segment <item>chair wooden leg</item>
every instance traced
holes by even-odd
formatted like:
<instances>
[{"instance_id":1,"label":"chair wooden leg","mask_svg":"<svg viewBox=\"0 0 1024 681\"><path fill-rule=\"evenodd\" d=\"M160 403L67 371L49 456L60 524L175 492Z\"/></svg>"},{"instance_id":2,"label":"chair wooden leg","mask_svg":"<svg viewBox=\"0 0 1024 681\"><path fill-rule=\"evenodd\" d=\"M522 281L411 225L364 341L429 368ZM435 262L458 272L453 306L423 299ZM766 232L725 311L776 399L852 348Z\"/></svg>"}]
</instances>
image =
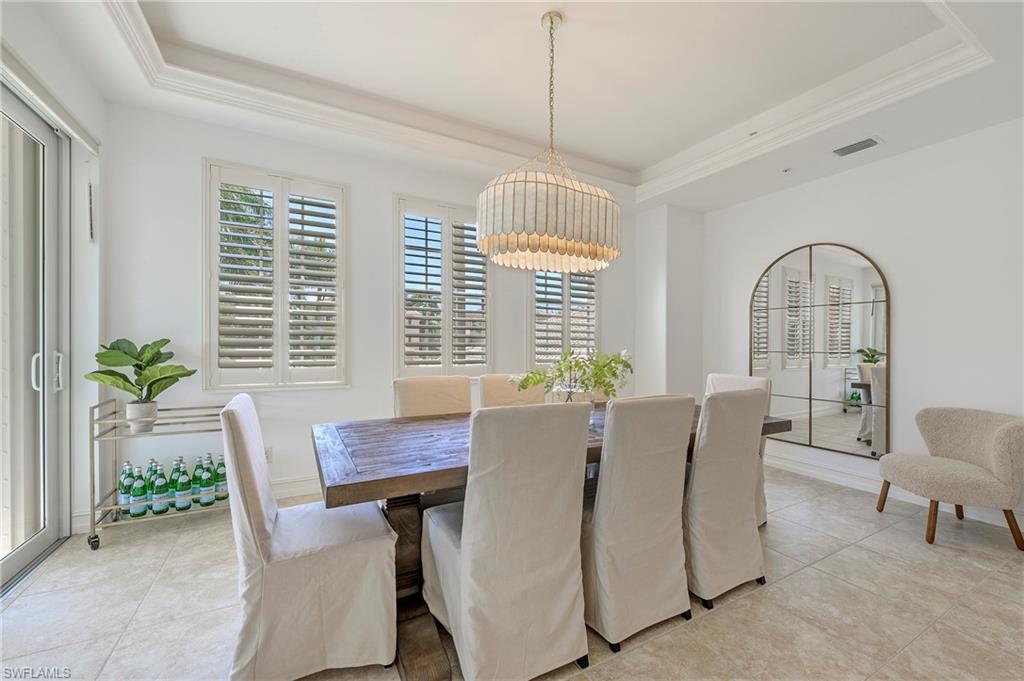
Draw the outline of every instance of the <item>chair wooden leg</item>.
<instances>
[{"instance_id":1,"label":"chair wooden leg","mask_svg":"<svg viewBox=\"0 0 1024 681\"><path fill-rule=\"evenodd\" d=\"M707 610L711 610L714 606L713 599L705 599L701 598L701 603L703 607Z\"/></svg>"},{"instance_id":2,"label":"chair wooden leg","mask_svg":"<svg viewBox=\"0 0 1024 681\"><path fill-rule=\"evenodd\" d=\"M927 543L932 544L934 543L938 511L939 507L939 502L935 500L931 500L930 502L926 535L926 539Z\"/></svg>"},{"instance_id":3,"label":"chair wooden leg","mask_svg":"<svg viewBox=\"0 0 1024 681\"><path fill-rule=\"evenodd\" d=\"M1016 520L1013 510L1008 509L1004 509L1003 512L1009 528L1017 548L1022 551L1024 551L1024 536L1022 536L1021 530Z\"/></svg>"},{"instance_id":4,"label":"chair wooden leg","mask_svg":"<svg viewBox=\"0 0 1024 681\"><path fill-rule=\"evenodd\" d=\"M692 611L689 609L683 613L681 615L684 620L688 621L692 619Z\"/></svg>"},{"instance_id":5,"label":"chair wooden leg","mask_svg":"<svg viewBox=\"0 0 1024 681\"><path fill-rule=\"evenodd\" d=\"M612 653L616 653L620 652L621 648L621 647L620 643L609 643L609 647Z\"/></svg>"},{"instance_id":6,"label":"chair wooden leg","mask_svg":"<svg viewBox=\"0 0 1024 681\"><path fill-rule=\"evenodd\" d=\"M888 492L889 492L890 482L883 480L882 486L880 492L876 508L877 512L883 512L886 503Z\"/></svg>"},{"instance_id":7,"label":"chair wooden leg","mask_svg":"<svg viewBox=\"0 0 1024 681\"><path fill-rule=\"evenodd\" d=\"M588 668L589 664L589 655L584 655L576 660L575 662L579 669L583 670Z\"/></svg>"},{"instance_id":8,"label":"chair wooden leg","mask_svg":"<svg viewBox=\"0 0 1024 681\"><path fill-rule=\"evenodd\" d=\"M965 516L964 515L963 505L955 504L955 512L957 519L963 520Z\"/></svg>"}]
</instances>

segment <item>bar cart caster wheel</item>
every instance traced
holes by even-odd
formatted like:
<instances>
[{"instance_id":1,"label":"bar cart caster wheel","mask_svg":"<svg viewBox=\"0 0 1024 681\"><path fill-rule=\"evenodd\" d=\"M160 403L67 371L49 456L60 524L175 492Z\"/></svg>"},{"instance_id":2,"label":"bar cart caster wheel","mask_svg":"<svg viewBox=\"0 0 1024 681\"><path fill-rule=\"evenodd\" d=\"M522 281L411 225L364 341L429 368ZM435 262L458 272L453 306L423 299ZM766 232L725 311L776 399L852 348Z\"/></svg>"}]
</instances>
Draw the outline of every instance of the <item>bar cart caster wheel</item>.
<instances>
[{"instance_id":1,"label":"bar cart caster wheel","mask_svg":"<svg viewBox=\"0 0 1024 681\"><path fill-rule=\"evenodd\" d=\"M87 538L88 544L93 551L97 550L100 545L100 538L96 535L92 535Z\"/></svg>"}]
</instances>

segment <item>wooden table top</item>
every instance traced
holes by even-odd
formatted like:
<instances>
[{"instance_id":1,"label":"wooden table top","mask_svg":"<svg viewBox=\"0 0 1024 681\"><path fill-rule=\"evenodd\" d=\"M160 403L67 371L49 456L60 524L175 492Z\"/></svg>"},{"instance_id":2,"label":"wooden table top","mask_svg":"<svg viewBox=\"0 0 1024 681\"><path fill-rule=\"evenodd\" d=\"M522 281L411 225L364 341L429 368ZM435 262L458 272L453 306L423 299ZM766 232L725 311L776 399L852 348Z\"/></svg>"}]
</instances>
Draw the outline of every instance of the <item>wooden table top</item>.
<instances>
[{"instance_id":1,"label":"wooden table top","mask_svg":"<svg viewBox=\"0 0 1024 681\"><path fill-rule=\"evenodd\" d=\"M326 506L332 507L415 494L465 485L468 471L470 413L441 416L393 418L318 424L311 427L314 449ZM605 419L604 408L594 409L588 436L588 462L599 462L601 452ZM765 417L764 436L792 430L790 419ZM692 451L700 410L699 404L695 411L689 445Z\"/></svg>"}]
</instances>

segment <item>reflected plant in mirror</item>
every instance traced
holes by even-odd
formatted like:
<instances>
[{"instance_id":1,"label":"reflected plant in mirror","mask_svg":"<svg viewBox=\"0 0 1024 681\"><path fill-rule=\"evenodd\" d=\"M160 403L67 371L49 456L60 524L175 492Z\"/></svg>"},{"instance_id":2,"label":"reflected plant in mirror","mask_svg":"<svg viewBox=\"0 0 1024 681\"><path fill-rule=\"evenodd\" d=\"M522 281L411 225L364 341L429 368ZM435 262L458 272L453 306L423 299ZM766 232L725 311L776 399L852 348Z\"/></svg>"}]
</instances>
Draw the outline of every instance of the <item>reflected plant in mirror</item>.
<instances>
[{"instance_id":1,"label":"reflected plant in mirror","mask_svg":"<svg viewBox=\"0 0 1024 681\"><path fill-rule=\"evenodd\" d=\"M864 363L871 364L878 364L886 355L886 353L873 347L868 346L855 350L855 353L862 356Z\"/></svg>"},{"instance_id":2,"label":"reflected plant in mirror","mask_svg":"<svg viewBox=\"0 0 1024 681\"><path fill-rule=\"evenodd\" d=\"M546 367L539 367L524 375L511 377L510 382L516 385L520 391L539 385L543 385L547 394L557 393L564 394L564 402L572 402L577 394L589 394L592 400L600 394L608 398L614 398L633 372L630 353L626 349L617 354L594 353L582 354L567 350L556 363Z\"/></svg>"}]
</instances>

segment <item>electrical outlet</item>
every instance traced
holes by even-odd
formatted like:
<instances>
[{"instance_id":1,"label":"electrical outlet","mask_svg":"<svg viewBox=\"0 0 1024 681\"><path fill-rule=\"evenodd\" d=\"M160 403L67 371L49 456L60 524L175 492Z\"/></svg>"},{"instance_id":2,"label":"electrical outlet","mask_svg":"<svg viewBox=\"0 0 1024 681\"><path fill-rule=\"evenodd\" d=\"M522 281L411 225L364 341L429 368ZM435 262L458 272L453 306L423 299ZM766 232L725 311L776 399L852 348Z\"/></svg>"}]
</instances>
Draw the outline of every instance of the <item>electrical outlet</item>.
<instances>
[{"instance_id":1,"label":"electrical outlet","mask_svg":"<svg viewBox=\"0 0 1024 681\"><path fill-rule=\"evenodd\" d=\"M273 455L272 452L272 447L265 447L265 456L266 460L268 463L272 462Z\"/></svg>"}]
</instances>

